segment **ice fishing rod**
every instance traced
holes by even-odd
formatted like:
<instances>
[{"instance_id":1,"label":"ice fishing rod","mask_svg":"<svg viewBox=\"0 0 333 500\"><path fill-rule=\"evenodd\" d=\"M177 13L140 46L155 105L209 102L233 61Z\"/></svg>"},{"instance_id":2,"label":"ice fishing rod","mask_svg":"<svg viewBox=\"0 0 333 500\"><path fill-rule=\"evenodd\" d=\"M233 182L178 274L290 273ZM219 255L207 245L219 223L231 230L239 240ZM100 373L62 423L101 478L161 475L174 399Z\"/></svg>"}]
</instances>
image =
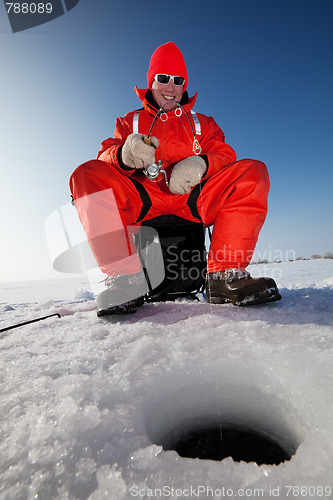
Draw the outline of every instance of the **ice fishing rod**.
<instances>
[{"instance_id":1,"label":"ice fishing rod","mask_svg":"<svg viewBox=\"0 0 333 500\"><path fill-rule=\"evenodd\" d=\"M46 316L31 320L21 323L13 325L10 326L2 329L0 329L0 333L19 327L23 326L36 322L47 319L48 318L56 316L61 319L61 315L59 313L55 313L55 314L48 315Z\"/></svg>"},{"instance_id":2,"label":"ice fishing rod","mask_svg":"<svg viewBox=\"0 0 333 500\"><path fill-rule=\"evenodd\" d=\"M167 113L165 113L163 108L170 102L174 102L177 106L175 110L175 115L181 117L183 110L190 124L194 140L193 141L193 154L198 155L201 153L202 149L198 140L195 133L192 123L186 111L178 101L170 100L162 106L161 106L155 116L147 136L143 138L144 143L148 145L152 145L151 139L151 135L153 127L159 115L162 121L167 121L168 117ZM148 165L143 171L147 178L154 182L160 181L164 176L166 184L169 186L169 181L167 177L166 171L162 168L163 166L161 160ZM162 120L162 118L165 114L165 116ZM162 177L159 176L162 174Z\"/></svg>"}]
</instances>

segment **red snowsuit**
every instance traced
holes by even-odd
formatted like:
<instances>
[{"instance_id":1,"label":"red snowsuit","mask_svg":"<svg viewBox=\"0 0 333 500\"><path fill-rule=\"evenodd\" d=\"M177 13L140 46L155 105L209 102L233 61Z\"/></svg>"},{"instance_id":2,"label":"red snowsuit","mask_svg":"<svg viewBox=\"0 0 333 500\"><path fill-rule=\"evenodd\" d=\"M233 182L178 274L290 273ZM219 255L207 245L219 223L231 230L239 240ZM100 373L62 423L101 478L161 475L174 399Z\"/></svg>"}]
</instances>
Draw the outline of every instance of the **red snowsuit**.
<instances>
[{"instance_id":1,"label":"red snowsuit","mask_svg":"<svg viewBox=\"0 0 333 500\"><path fill-rule=\"evenodd\" d=\"M177 195L171 193L164 180L152 182L139 169L124 169L120 164L118 154L128 135L136 131L147 136L157 111L146 99L146 90L135 88L137 95L142 100L143 108L117 119L114 136L104 141L96 159L89 161L78 167L71 176L70 187L79 216L98 264L102 271L108 275L121 273L110 262L107 255L110 245L116 254L114 239L101 235L121 230L122 226L139 226L141 222L162 215L173 214L193 222L202 222L207 226L213 225L212 239L208 257L207 273L232 268L244 269L250 262L259 234L267 213L267 197L269 189L269 180L266 166L261 162L249 159L237 161L235 152L225 141L223 132L212 118L199 113L196 115L200 125L198 130L191 111L195 103L197 94L183 106L186 113L174 110L157 117L150 136L158 137L159 145L156 151L156 161L161 160L169 178L174 165L181 160L193 155L193 130L197 131L196 136L202 149L200 154L209 166L200 183L193 188L189 194ZM124 274L139 271L138 263L128 258ZM125 246L133 248L129 237L122 234Z\"/></svg>"}]
</instances>

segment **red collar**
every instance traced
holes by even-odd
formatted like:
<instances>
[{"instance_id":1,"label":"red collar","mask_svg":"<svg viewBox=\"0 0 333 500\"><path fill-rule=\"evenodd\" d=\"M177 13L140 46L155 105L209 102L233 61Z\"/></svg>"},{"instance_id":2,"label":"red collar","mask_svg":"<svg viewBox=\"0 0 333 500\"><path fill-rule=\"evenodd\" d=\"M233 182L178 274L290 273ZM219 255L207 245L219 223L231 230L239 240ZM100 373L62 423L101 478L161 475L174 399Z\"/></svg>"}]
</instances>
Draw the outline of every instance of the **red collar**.
<instances>
[{"instance_id":1,"label":"red collar","mask_svg":"<svg viewBox=\"0 0 333 500\"><path fill-rule=\"evenodd\" d=\"M148 89L138 89L136 85L134 89L139 98L142 102L143 106L150 114L155 115L156 115L157 111L147 100L145 96ZM183 106L185 110L185 111L189 113L194 106L198 94L196 92L195 95L189 98L189 100L187 104Z\"/></svg>"}]
</instances>

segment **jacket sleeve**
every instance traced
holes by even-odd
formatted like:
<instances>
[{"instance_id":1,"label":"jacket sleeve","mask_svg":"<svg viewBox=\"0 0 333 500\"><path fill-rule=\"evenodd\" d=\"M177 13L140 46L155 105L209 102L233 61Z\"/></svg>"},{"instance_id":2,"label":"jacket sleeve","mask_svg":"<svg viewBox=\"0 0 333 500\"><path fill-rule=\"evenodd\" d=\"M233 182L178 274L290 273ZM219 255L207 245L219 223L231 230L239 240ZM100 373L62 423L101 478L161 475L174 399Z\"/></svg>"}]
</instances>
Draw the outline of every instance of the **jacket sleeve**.
<instances>
[{"instance_id":1,"label":"jacket sleeve","mask_svg":"<svg viewBox=\"0 0 333 500\"><path fill-rule=\"evenodd\" d=\"M124 165L121 159L121 151L122 147L125 142L128 135L132 133L125 118L121 118L117 117L116 124L113 138L109 138L103 141L101 145L101 149L97 155L97 159L101 160L112 165L119 170L124 174L130 176L136 172L135 168L131 169Z\"/></svg>"},{"instance_id":2,"label":"jacket sleeve","mask_svg":"<svg viewBox=\"0 0 333 500\"><path fill-rule=\"evenodd\" d=\"M236 161L236 154L232 147L226 143L224 134L213 118L198 114L200 118L200 122L203 123L202 130L202 134L199 140L202 150L201 155L206 155L208 163L207 171L204 177L209 177L225 166Z\"/></svg>"}]
</instances>

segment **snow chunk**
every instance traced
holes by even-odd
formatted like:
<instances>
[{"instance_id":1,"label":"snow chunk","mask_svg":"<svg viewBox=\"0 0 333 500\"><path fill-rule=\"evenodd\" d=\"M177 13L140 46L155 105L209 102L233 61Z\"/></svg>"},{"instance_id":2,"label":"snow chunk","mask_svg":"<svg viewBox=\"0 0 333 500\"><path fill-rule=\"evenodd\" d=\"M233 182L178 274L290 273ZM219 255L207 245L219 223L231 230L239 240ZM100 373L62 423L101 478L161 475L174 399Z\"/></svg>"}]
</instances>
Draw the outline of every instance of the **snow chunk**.
<instances>
[{"instance_id":1,"label":"snow chunk","mask_svg":"<svg viewBox=\"0 0 333 500\"><path fill-rule=\"evenodd\" d=\"M89 496L88 500L107 500L114 499L121 500L127 498L127 486L125 480L123 479L121 471L117 470L117 464L115 464L111 467L107 465L102 466L97 472L96 476L98 484L98 488L93 494Z\"/></svg>"},{"instance_id":2,"label":"snow chunk","mask_svg":"<svg viewBox=\"0 0 333 500\"><path fill-rule=\"evenodd\" d=\"M74 294L73 298L76 299L81 299L94 300L94 298L95 298L93 293L85 289L78 289Z\"/></svg>"},{"instance_id":3,"label":"snow chunk","mask_svg":"<svg viewBox=\"0 0 333 500\"><path fill-rule=\"evenodd\" d=\"M13 306L12 308L12 306L8 304L9 305L6 305L2 308L3 312L12 311L16 310L14 308Z\"/></svg>"}]
</instances>

